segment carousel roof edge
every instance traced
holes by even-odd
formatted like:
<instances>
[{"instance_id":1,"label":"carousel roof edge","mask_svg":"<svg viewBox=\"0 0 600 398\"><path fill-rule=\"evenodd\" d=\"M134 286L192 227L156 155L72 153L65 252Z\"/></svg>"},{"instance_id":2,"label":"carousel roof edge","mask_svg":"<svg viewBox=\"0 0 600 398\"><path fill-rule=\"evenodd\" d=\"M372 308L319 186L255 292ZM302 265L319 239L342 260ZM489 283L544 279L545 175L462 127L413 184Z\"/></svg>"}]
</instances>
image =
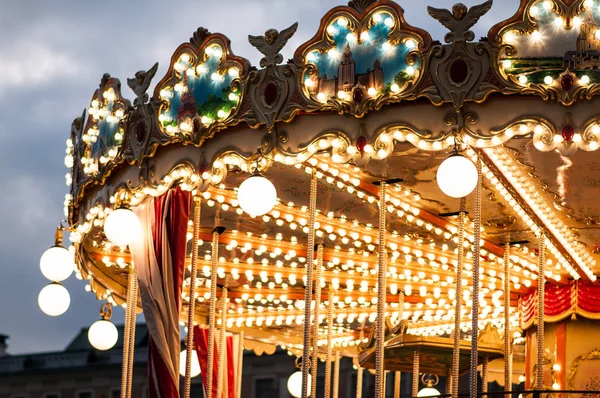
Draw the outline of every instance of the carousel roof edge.
<instances>
[{"instance_id":1,"label":"carousel roof edge","mask_svg":"<svg viewBox=\"0 0 600 398\"><path fill-rule=\"evenodd\" d=\"M456 110L453 127L470 136L466 114L461 124L459 113L466 104L485 102L493 94L531 96L562 105L569 105L593 99L600 87L594 79L568 67L548 84L526 81L510 71L516 65L509 58L517 53L518 46L509 41L515 37L531 35L542 24L533 17L543 12L556 14L567 30L574 27L578 13L585 13L587 0L556 0L552 9L544 10L539 0L522 0L515 16L492 27L488 39L473 43L474 35L470 29L491 8L492 0L468 9L459 3L449 11L428 7L429 14L449 30L444 45L434 42L427 31L409 25L399 4L390 0L353 0L326 13L315 35L297 48L292 59L285 63L280 52L297 30L297 23L280 31L269 29L261 36L249 36L249 42L263 54L259 69L244 58L233 54L227 36L198 28L188 42L179 46L173 55L167 72L157 85L151 98L147 93L159 64L138 72L126 82L136 95L133 105L121 94L119 79L105 75L98 90L94 92L87 115L73 120L65 164L73 170L67 176L67 184L73 186L67 200L71 202L81 196L85 187L101 185L112 172L124 164L139 165L154 155L158 147L177 143L200 146L218 132L243 124L255 129L273 131L276 124L290 122L298 115L319 114L351 115L360 118L380 112L390 105L424 101Z\"/></svg>"}]
</instances>

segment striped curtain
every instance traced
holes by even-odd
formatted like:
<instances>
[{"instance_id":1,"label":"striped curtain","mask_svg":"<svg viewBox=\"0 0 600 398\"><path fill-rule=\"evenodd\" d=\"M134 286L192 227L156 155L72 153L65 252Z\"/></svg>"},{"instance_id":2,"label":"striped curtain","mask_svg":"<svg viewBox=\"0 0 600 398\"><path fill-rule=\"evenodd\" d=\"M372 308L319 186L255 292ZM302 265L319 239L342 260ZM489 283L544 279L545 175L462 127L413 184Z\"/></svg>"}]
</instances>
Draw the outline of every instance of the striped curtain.
<instances>
[{"instance_id":1,"label":"striped curtain","mask_svg":"<svg viewBox=\"0 0 600 398\"><path fill-rule=\"evenodd\" d=\"M132 246L134 264L137 270L143 311L149 332L148 353L148 397L153 398L179 398L179 368L180 336L179 317L181 306L181 294L186 254L186 239L192 194L177 187L158 198L149 198L134 209L142 225L144 238Z\"/></svg>"},{"instance_id":2,"label":"striped curtain","mask_svg":"<svg viewBox=\"0 0 600 398\"><path fill-rule=\"evenodd\" d=\"M224 356L225 364L219 363L218 343L219 339L220 331L215 331L215 341L213 361L213 383L212 394L209 395L205 393L205 398L217 398L217 389L218 370L219 366L225 366L225 372L223 372L222 391L222 396L218 398L236 398L235 389L236 374L238 362L238 356L240 340L239 335L226 336L226 351ZM194 343L200 365L204 385L206 386L208 354L208 329L202 329L195 325L194 332Z\"/></svg>"}]
</instances>

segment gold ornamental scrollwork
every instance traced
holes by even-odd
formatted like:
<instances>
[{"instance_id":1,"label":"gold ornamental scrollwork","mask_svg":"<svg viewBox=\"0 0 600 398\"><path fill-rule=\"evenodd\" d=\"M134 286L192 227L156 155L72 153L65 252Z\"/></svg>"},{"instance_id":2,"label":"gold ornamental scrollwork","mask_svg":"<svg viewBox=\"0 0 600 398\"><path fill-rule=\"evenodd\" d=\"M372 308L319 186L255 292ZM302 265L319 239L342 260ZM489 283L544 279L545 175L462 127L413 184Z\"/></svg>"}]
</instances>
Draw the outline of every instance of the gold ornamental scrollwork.
<instances>
[{"instance_id":1,"label":"gold ornamental scrollwork","mask_svg":"<svg viewBox=\"0 0 600 398\"><path fill-rule=\"evenodd\" d=\"M567 384L569 389L574 389L574 380L579 366L582 361L600 360L600 349L596 348L590 350L587 354L581 355L575 358L570 368L567 380Z\"/></svg>"}]
</instances>

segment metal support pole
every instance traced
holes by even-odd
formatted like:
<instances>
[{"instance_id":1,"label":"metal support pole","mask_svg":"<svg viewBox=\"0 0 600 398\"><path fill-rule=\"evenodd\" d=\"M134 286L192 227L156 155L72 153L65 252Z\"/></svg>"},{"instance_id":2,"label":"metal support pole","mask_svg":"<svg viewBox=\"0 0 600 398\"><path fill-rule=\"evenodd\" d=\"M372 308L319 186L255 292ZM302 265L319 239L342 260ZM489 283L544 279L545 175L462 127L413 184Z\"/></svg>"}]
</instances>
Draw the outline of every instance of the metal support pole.
<instances>
[{"instance_id":1,"label":"metal support pole","mask_svg":"<svg viewBox=\"0 0 600 398\"><path fill-rule=\"evenodd\" d=\"M228 368L227 358L226 351L226 338L227 328L226 330L227 316L228 290L226 287L222 287L221 292L221 324L219 340L218 355L219 360L218 367L217 393L217 397L221 397L223 389L225 369Z\"/></svg>"},{"instance_id":2,"label":"metal support pole","mask_svg":"<svg viewBox=\"0 0 600 398\"><path fill-rule=\"evenodd\" d=\"M375 386L375 398L384 398L385 392L385 330L386 290L386 254L386 215L387 211L386 200L386 191L387 183L384 181L380 181L379 216L378 267L377 298L377 313L376 336L376 363Z\"/></svg>"},{"instance_id":3,"label":"metal support pole","mask_svg":"<svg viewBox=\"0 0 600 398\"><path fill-rule=\"evenodd\" d=\"M400 398L401 382L401 372L397 371L395 372L394 373L394 398Z\"/></svg>"},{"instance_id":4,"label":"metal support pole","mask_svg":"<svg viewBox=\"0 0 600 398\"><path fill-rule=\"evenodd\" d=\"M315 230L316 203L317 191L317 180L315 167L313 167L311 174L309 206L308 235L307 250L306 273L305 304L303 339L302 376L302 398L309 398L308 390L309 386L308 380L310 365L310 352L311 306L313 283L312 273L314 260Z\"/></svg>"},{"instance_id":5,"label":"metal support pole","mask_svg":"<svg viewBox=\"0 0 600 398\"><path fill-rule=\"evenodd\" d=\"M360 363L358 364L357 375L356 396L356 398L362 398L363 376L363 369L360 365ZM364 339L364 324L363 324L359 333L359 337L360 341L359 344L362 344Z\"/></svg>"},{"instance_id":6,"label":"metal support pole","mask_svg":"<svg viewBox=\"0 0 600 398\"><path fill-rule=\"evenodd\" d=\"M417 348L413 353L413 363L412 386L412 396L413 398L417 396L418 395L419 387L419 379L420 357L420 348Z\"/></svg>"},{"instance_id":7,"label":"metal support pole","mask_svg":"<svg viewBox=\"0 0 600 398\"><path fill-rule=\"evenodd\" d=\"M207 397L212 397L214 357L215 333L215 323L217 292L217 278L218 260L219 230L215 228L212 235L211 262L211 277L209 309L209 317L208 321L209 325L208 336L207 362L206 389L205 393Z\"/></svg>"},{"instance_id":8,"label":"metal support pole","mask_svg":"<svg viewBox=\"0 0 600 398\"><path fill-rule=\"evenodd\" d=\"M243 376L243 365L244 343L244 333L243 328L240 332L239 338L238 361L237 367L236 382L236 391L235 398L241 398L241 391Z\"/></svg>"},{"instance_id":9,"label":"metal support pole","mask_svg":"<svg viewBox=\"0 0 600 398\"><path fill-rule=\"evenodd\" d=\"M470 398L477 398L478 392L478 380L477 376L478 358L478 328L479 294L480 253L481 243L480 244L481 214L482 178L482 162L479 157L476 164L478 175L478 181L475 193L474 226L473 259L473 284L472 307L471 351L470 384L471 382Z\"/></svg>"},{"instance_id":10,"label":"metal support pole","mask_svg":"<svg viewBox=\"0 0 600 398\"><path fill-rule=\"evenodd\" d=\"M321 299L321 284L323 264L323 245L319 244L317 248L317 260L315 265L316 271L314 290L315 290L313 324L313 329L312 333L313 337L312 348L311 373L311 394L314 398L317 386L318 368L318 350L320 309Z\"/></svg>"},{"instance_id":11,"label":"metal support pole","mask_svg":"<svg viewBox=\"0 0 600 398\"><path fill-rule=\"evenodd\" d=\"M339 396L339 387L340 365L340 349L339 347L336 349L335 356L334 378L333 385L333 391L332 398L338 398Z\"/></svg>"},{"instance_id":12,"label":"metal support pole","mask_svg":"<svg viewBox=\"0 0 600 398\"><path fill-rule=\"evenodd\" d=\"M186 349L185 378L184 381L184 398L189 398L191 391L191 373L192 357L194 349L194 320L196 297L196 284L197 274L198 252L198 244L200 229L200 221L201 201L200 196L194 196L194 203L193 234L191 248L191 267L189 293L188 315L187 326Z\"/></svg>"},{"instance_id":13,"label":"metal support pole","mask_svg":"<svg viewBox=\"0 0 600 398\"><path fill-rule=\"evenodd\" d=\"M331 361L332 351L333 318L333 290L331 284L329 287L328 301L327 314L327 343L326 352L325 369L324 398L330 398L331 390L331 381L332 365Z\"/></svg>"},{"instance_id":14,"label":"metal support pole","mask_svg":"<svg viewBox=\"0 0 600 398\"><path fill-rule=\"evenodd\" d=\"M488 391L488 369L489 359L488 354L485 354L483 358L482 367L482 393L487 393ZM484 395L485 398L488 395Z\"/></svg>"},{"instance_id":15,"label":"metal support pole","mask_svg":"<svg viewBox=\"0 0 600 398\"><path fill-rule=\"evenodd\" d=\"M545 296L545 249L546 245L545 236L542 232L539 241L538 272L538 294L537 345L537 366L536 389L539 390L543 390L544 358L544 348L545 344L544 339L544 320L545 304L544 300Z\"/></svg>"},{"instance_id":16,"label":"metal support pole","mask_svg":"<svg viewBox=\"0 0 600 398\"><path fill-rule=\"evenodd\" d=\"M510 245L508 242L505 246L504 259L504 357L505 355L504 364L504 387L505 391L512 391L512 352L510 332Z\"/></svg>"},{"instance_id":17,"label":"metal support pole","mask_svg":"<svg viewBox=\"0 0 600 398\"><path fill-rule=\"evenodd\" d=\"M458 398L460 350L461 325L462 309L462 280L464 256L466 205L466 198L461 198L460 203L460 207L458 233L458 254L456 272L455 306L454 321L453 351L452 364L451 390L452 398Z\"/></svg>"}]
</instances>

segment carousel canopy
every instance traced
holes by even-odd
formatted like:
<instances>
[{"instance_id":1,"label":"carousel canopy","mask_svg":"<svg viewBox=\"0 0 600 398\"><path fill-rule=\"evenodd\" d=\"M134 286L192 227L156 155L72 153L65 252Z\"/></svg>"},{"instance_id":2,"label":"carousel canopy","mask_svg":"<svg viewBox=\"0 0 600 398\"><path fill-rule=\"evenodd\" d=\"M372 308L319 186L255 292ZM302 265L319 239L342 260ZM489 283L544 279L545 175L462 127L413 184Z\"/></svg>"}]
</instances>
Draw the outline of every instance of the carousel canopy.
<instances>
[{"instance_id":1,"label":"carousel canopy","mask_svg":"<svg viewBox=\"0 0 600 398\"><path fill-rule=\"evenodd\" d=\"M122 96L120 80L105 74L86 111L73 122L65 160L69 190L65 203L79 276L88 280L97 297L119 304L127 299L127 269L133 258L127 246L116 246L104 235L105 218L121 205L132 208L177 186L201 198L200 238L195 241L190 220L181 319L187 318L192 251L199 254L194 321L205 325L209 310L211 262L217 253L219 286L228 286L227 327L234 331L244 329L247 340L302 348L307 255L319 252L321 322L332 301L334 342L344 347L355 346L376 318L378 252L387 255L387 317L396 322L401 315L407 322L407 333L416 336L448 336L454 329L454 301L464 300L461 328L470 329L470 307L478 301L480 329L489 324L502 328L504 265L510 260L510 311L513 328L531 323L519 318L519 297L532 297L538 284L540 255L544 255L544 279L552 286L569 290L576 280L591 286L596 281L600 214L596 153L600 131L596 97L600 91L600 0L523 0L512 18L494 25L486 37L476 40L470 28L491 8L491 1L469 9L459 4L451 10L428 8L432 18L448 29L443 43L433 40L424 28L412 27L399 4L389 0L354 0L327 13L314 37L297 48L292 59L285 61L280 53L298 25L267 30L263 35L249 36L249 41L263 56L258 66L232 53L228 37L200 28L174 52L167 74L157 83L153 94L148 93L157 65L126 80L136 95L132 102ZM461 200L443 193L458 192L470 183L468 166L439 170L441 164L454 151L482 169L481 234L474 230L474 197L466 197L465 257L462 293L457 298L456 275L459 236L458 215ZM308 246L311 176L318 178L314 242L322 251ZM474 240L481 235L478 298L472 294ZM382 180L389 184L385 200L387 226L379 231L379 186ZM273 184L277 199L272 209L267 201L274 195L268 181L261 180L238 195L240 184L257 172ZM217 252L210 248L215 227L220 227ZM546 254L538 251L539 236L546 238ZM592 318L600 309L590 304L585 313ZM248 199L256 215L244 211Z\"/></svg>"}]
</instances>

